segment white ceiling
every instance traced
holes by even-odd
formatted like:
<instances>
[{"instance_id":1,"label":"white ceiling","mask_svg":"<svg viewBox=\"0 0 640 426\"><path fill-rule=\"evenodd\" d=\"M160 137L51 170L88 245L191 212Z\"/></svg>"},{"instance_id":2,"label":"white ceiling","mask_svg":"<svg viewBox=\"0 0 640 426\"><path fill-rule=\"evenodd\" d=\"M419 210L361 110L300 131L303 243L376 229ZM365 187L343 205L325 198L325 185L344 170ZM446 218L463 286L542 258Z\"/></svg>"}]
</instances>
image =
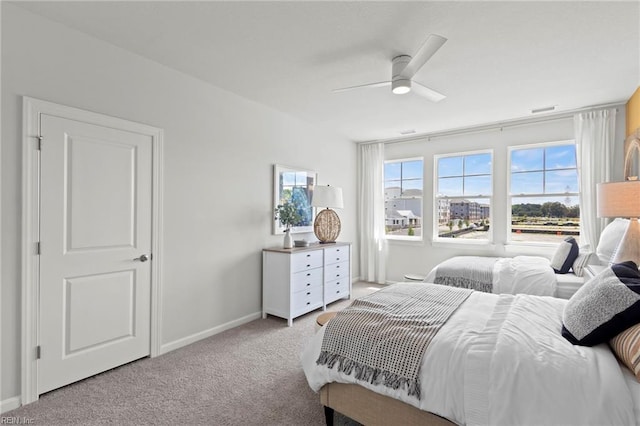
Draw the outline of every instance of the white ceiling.
<instances>
[{"instance_id":1,"label":"white ceiling","mask_svg":"<svg viewBox=\"0 0 640 426\"><path fill-rule=\"evenodd\" d=\"M327 127L356 141L396 138L407 129L425 133L529 116L531 109L555 105L559 111L621 101L625 102L640 84L640 2L557 2L553 1L535 2L325 2L194 2L178 1L140 2L20 2L19 6L235 93L320 126ZM448 97L436 104L414 94L393 95L388 88L365 89L332 94L334 88L388 80L393 56L415 53L430 33L439 34L449 39L414 78Z\"/></svg>"}]
</instances>

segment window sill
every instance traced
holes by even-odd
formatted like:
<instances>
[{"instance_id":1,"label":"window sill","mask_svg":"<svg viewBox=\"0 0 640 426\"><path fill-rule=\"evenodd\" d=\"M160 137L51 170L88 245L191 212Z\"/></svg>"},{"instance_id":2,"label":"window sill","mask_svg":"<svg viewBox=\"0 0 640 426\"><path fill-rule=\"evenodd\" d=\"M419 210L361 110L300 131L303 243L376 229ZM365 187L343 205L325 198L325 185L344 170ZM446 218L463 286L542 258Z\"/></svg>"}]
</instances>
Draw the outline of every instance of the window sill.
<instances>
[{"instance_id":1,"label":"window sill","mask_svg":"<svg viewBox=\"0 0 640 426\"><path fill-rule=\"evenodd\" d=\"M505 245L505 253L509 254L522 255L535 255L550 258L550 249L554 250L558 247L558 243L532 242L510 242Z\"/></svg>"},{"instance_id":2,"label":"window sill","mask_svg":"<svg viewBox=\"0 0 640 426\"><path fill-rule=\"evenodd\" d=\"M421 238L391 237L387 236L386 241L390 244L397 245L395 244L402 245L423 245L425 241Z\"/></svg>"},{"instance_id":3,"label":"window sill","mask_svg":"<svg viewBox=\"0 0 640 426\"><path fill-rule=\"evenodd\" d=\"M432 241L432 247L449 247L464 248L475 249L479 247L486 248L493 250L497 246L492 242L487 240L483 241L476 240L452 239L438 239Z\"/></svg>"}]
</instances>

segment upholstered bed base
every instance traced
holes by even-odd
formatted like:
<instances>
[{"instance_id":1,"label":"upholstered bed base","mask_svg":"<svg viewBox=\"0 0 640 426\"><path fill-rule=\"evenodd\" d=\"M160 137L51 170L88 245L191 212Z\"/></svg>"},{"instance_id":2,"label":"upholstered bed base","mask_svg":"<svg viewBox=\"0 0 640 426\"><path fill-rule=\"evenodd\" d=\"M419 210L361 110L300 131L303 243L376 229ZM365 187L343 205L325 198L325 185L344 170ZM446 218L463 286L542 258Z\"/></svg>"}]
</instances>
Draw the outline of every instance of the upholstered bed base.
<instances>
[{"instance_id":1,"label":"upholstered bed base","mask_svg":"<svg viewBox=\"0 0 640 426\"><path fill-rule=\"evenodd\" d=\"M358 385L338 383L328 383L320 389L320 399L325 408L327 426L333 426L333 414L334 410L366 426L397 424L417 424L429 426L450 426L454 423L436 415L422 410L398 400L378 394Z\"/></svg>"}]
</instances>

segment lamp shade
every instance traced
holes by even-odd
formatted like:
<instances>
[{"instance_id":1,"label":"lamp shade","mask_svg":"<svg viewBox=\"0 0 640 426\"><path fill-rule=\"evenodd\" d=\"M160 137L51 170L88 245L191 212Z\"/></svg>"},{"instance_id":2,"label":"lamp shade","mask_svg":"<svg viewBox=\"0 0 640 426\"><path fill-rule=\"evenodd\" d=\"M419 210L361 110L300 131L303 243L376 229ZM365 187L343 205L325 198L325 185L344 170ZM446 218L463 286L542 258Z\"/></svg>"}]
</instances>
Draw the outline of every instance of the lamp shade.
<instances>
[{"instance_id":1,"label":"lamp shade","mask_svg":"<svg viewBox=\"0 0 640 426\"><path fill-rule=\"evenodd\" d=\"M636 218L640 217L640 181L625 181L621 182L613 182L601 183L597 185L597 195L598 217L609 218L623 217L624 218Z\"/></svg>"},{"instance_id":2,"label":"lamp shade","mask_svg":"<svg viewBox=\"0 0 640 426\"><path fill-rule=\"evenodd\" d=\"M313 191L312 202L312 207L340 208L343 208L343 203L342 190L341 188L327 185L328 186L315 186Z\"/></svg>"}]
</instances>

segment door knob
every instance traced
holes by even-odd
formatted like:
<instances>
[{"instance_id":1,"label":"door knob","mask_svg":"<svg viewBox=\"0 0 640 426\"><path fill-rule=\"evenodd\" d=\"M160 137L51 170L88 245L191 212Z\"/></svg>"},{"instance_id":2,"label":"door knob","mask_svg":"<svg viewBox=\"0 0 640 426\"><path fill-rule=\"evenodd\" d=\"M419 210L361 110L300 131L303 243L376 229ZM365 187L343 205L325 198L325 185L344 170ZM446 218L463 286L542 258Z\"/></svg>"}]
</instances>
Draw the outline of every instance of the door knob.
<instances>
[{"instance_id":1,"label":"door knob","mask_svg":"<svg viewBox=\"0 0 640 426\"><path fill-rule=\"evenodd\" d=\"M147 254L143 254L139 257L132 260L136 261L145 262L149 260L149 256L145 255Z\"/></svg>"}]
</instances>

